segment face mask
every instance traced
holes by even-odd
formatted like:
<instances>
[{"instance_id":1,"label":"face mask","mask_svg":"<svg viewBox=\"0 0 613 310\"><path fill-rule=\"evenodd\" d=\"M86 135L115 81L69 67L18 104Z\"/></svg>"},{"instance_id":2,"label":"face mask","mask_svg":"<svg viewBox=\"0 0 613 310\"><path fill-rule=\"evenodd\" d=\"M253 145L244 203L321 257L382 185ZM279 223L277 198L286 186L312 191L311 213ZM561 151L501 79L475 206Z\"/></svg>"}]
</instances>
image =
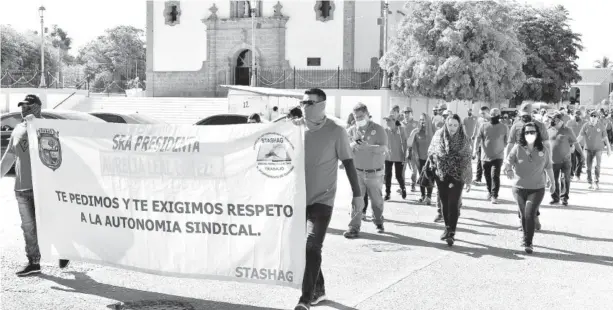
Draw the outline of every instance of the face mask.
<instances>
[{"instance_id":1,"label":"face mask","mask_svg":"<svg viewBox=\"0 0 613 310\"><path fill-rule=\"evenodd\" d=\"M529 115L525 115L521 116L522 121L525 123L531 122L532 121L532 117Z\"/></svg>"},{"instance_id":2,"label":"face mask","mask_svg":"<svg viewBox=\"0 0 613 310\"><path fill-rule=\"evenodd\" d=\"M357 121L356 124L358 127L363 127L367 125L368 121L365 119L363 120Z\"/></svg>"},{"instance_id":3,"label":"face mask","mask_svg":"<svg viewBox=\"0 0 613 310\"><path fill-rule=\"evenodd\" d=\"M498 124L500 121L500 116L494 116L493 118L492 116L490 120L491 124Z\"/></svg>"},{"instance_id":4,"label":"face mask","mask_svg":"<svg viewBox=\"0 0 613 310\"><path fill-rule=\"evenodd\" d=\"M322 127L325 122L326 117L325 114L325 101L322 102L306 105L302 108L304 117L307 127L311 130L316 130Z\"/></svg>"},{"instance_id":5,"label":"face mask","mask_svg":"<svg viewBox=\"0 0 613 310\"><path fill-rule=\"evenodd\" d=\"M590 119L590 123L592 124L596 124L598 120L597 118L591 117Z\"/></svg>"},{"instance_id":6,"label":"face mask","mask_svg":"<svg viewBox=\"0 0 613 310\"><path fill-rule=\"evenodd\" d=\"M34 115L34 117L39 118L41 117L41 106L37 104L33 104L31 105L22 105L22 109L21 114L23 119L24 118L29 115Z\"/></svg>"},{"instance_id":7,"label":"face mask","mask_svg":"<svg viewBox=\"0 0 613 310\"><path fill-rule=\"evenodd\" d=\"M525 135L525 138L526 140L529 144L533 144L534 143L536 139L536 135Z\"/></svg>"},{"instance_id":8,"label":"face mask","mask_svg":"<svg viewBox=\"0 0 613 310\"><path fill-rule=\"evenodd\" d=\"M575 116L575 120L578 122L581 121L581 117L579 116Z\"/></svg>"},{"instance_id":9,"label":"face mask","mask_svg":"<svg viewBox=\"0 0 613 310\"><path fill-rule=\"evenodd\" d=\"M435 110L433 113L434 116L437 116L438 114L437 110L436 112Z\"/></svg>"},{"instance_id":10,"label":"face mask","mask_svg":"<svg viewBox=\"0 0 613 310\"><path fill-rule=\"evenodd\" d=\"M472 112L469 111L468 114L469 118L470 117L472 116Z\"/></svg>"}]
</instances>

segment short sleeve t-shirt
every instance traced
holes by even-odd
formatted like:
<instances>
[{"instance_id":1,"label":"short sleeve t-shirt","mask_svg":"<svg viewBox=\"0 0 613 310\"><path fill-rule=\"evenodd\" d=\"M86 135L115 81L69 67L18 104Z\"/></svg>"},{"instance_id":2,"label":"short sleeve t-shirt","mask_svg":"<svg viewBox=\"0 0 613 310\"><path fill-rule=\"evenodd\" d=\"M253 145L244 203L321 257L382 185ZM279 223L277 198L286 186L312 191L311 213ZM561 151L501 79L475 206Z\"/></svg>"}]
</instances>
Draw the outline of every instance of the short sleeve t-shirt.
<instances>
[{"instance_id":1,"label":"short sleeve t-shirt","mask_svg":"<svg viewBox=\"0 0 613 310\"><path fill-rule=\"evenodd\" d=\"M472 138L477 127L477 118L475 115L464 118L463 123L465 130L466 136L470 138Z\"/></svg>"},{"instance_id":2,"label":"short sleeve t-shirt","mask_svg":"<svg viewBox=\"0 0 613 310\"><path fill-rule=\"evenodd\" d=\"M605 140L607 137L605 126L601 122L597 122L596 125L592 125L592 124L588 122L582 127L580 135L584 138L585 144L586 149L592 151L600 151L604 149L605 145Z\"/></svg>"},{"instance_id":3,"label":"short sleeve t-shirt","mask_svg":"<svg viewBox=\"0 0 613 310\"><path fill-rule=\"evenodd\" d=\"M404 121L403 125L405 136L407 139L413 131L414 129L418 128L419 124L417 121L414 120Z\"/></svg>"},{"instance_id":4,"label":"short sleeve t-shirt","mask_svg":"<svg viewBox=\"0 0 613 310\"><path fill-rule=\"evenodd\" d=\"M357 128L354 124L348 131L349 137L351 141L355 141L361 139L368 144L371 145L388 146L387 136L384 128L378 124L371 121L363 128ZM364 150L361 150L353 152L354 162L357 169L381 169L384 167L385 155L383 152L379 154L373 154L372 152Z\"/></svg>"},{"instance_id":5,"label":"short sleeve t-shirt","mask_svg":"<svg viewBox=\"0 0 613 310\"><path fill-rule=\"evenodd\" d=\"M542 152L534 148L531 152L526 148L516 143L508 154L507 160L512 166L515 173L515 177L513 181L513 186L518 188L529 189L538 189L545 188L546 184L545 173L546 169L552 168L551 152L545 147Z\"/></svg>"},{"instance_id":6,"label":"short sleeve t-shirt","mask_svg":"<svg viewBox=\"0 0 613 310\"><path fill-rule=\"evenodd\" d=\"M505 149L508 131L507 126L501 123L496 124L492 124L488 122L481 125L478 130L478 136L481 140L482 156L482 161L491 161L504 158L504 151Z\"/></svg>"},{"instance_id":7,"label":"short sleeve t-shirt","mask_svg":"<svg viewBox=\"0 0 613 310\"><path fill-rule=\"evenodd\" d=\"M324 125L318 130L314 131L308 130L305 131L305 174L307 205L311 205L317 203L333 206L337 187L337 182L338 160L352 159L352 152L348 136L346 130L338 125L333 121L328 119Z\"/></svg>"},{"instance_id":8,"label":"short sleeve t-shirt","mask_svg":"<svg viewBox=\"0 0 613 310\"><path fill-rule=\"evenodd\" d=\"M550 139L550 144L552 151L552 159L554 164L559 164L571 159L571 146L575 144L577 141L576 137L572 130L566 126L562 126L559 130L554 127L549 127L548 132Z\"/></svg>"},{"instance_id":9,"label":"short sleeve t-shirt","mask_svg":"<svg viewBox=\"0 0 613 310\"><path fill-rule=\"evenodd\" d=\"M12 132L8 148L11 148L14 152L16 157L15 168L15 184L14 191L20 191L29 190L33 189L32 182L31 163L28 138L26 127L26 123L21 123L16 126Z\"/></svg>"}]
</instances>

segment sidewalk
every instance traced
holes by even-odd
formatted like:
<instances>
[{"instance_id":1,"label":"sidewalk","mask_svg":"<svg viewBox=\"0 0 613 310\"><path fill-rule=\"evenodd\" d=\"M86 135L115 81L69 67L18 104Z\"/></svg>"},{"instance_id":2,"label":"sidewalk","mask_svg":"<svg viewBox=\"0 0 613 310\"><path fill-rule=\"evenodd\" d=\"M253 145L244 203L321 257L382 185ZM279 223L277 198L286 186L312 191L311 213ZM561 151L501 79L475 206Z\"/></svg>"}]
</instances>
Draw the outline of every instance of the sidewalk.
<instances>
[{"instance_id":1,"label":"sidewalk","mask_svg":"<svg viewBox=\"0 0 613 310\"><path fill-rule=\"evenodd\" d=\"M411 204L417 197L413 192L404 202L393 187L391 200L385 204L386 234L377 234L373 223L364 222L360 239L350 240L341 237L348 224L351 195L344 171L339 171L339 191L333 219L324 244L323 264L329 301L312 309L455 309L608 309L613 303L613 158L604 156L600 191L588 191L586 182L572 183L569 206L541 206L542 230L534 236L534 255L525 254L520 246L519 224L508 181L503 177L499 206L488 203L483 187L475 187L466 195L454 246L450 248L439 239L443 225L431 222L437 212L434 207ZM132 272L96 265L74 262L63 272L58 269L55 261L43 261L43 276L18 279L13 273L26 262L18 212L12 190L13 178L5 178L0 181L2 214L0 221L0 239L2 243L2 309L20 310L47 309L113 309L118 302L126 303L126 309L293 309L300 291L286 288L237 283L170 278Z\"/></svg>"}]
</instances>

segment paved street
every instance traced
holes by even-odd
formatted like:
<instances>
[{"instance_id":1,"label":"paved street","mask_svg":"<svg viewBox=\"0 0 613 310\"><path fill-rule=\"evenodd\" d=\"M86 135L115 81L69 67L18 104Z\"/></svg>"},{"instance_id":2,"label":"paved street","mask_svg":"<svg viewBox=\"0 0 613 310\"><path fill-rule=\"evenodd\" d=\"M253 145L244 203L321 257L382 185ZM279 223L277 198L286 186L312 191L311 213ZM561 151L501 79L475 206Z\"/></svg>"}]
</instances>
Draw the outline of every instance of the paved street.
<instances>
[{"instance_id":1,"label":"paved street","mask_svg":"<svg viewBox=\"0 0 613 310\"><path fill-rule=\"evenodd\" d=\"M604 156L600 192L588 191L585 181L572 184L570 203L568 207L543 205L541 209L543 230L535 234L535 254L525 254L520 246L520 233L517 229L518 220L508 181L504 178L500 205L492 205L485 200L484 187L477 187L465 197L455 245L451 249L439 239L443 225L432 223L436 208L408 203L418 197L411 195L404 202L395 191L391 202L386 203L386 234L376 234L373 223L364 223L361 239L349 240L342 237L348 218L350 194L344 172L340 172L339 192L334 215L324 247L323 270L326 275L328 297L332 300L314 309L522 309L610 309L613 301L613 159ZM183 309L292 309L299 296L298 290L268 286L162 277L95 265L75 262L64 272L57 269L55 261L43 260L43 276L18 279L13 273L25 263L24 246L18 212L12 190L13 178L3 178L0 183L1 193L0 239L2 243L2 309L20 310L49 309L115 309L114 305L121 302L134 309L144 301L158 304L160 309L173 309L172 301L192 306Z\"/></svg>"}]
</instances>

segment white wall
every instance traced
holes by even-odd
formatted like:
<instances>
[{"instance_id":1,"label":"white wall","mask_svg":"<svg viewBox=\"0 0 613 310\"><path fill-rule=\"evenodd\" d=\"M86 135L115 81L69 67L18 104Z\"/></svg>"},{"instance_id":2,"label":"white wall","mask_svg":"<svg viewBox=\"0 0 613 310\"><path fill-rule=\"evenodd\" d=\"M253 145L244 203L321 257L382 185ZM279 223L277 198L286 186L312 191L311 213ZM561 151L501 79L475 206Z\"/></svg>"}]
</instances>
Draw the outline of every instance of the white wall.
<instances>
[{"instance_id":1,"label":"white wall","mask_svg":"<svg viewBox=\"0 0 613 310\"><path fill-rule=\"evenodd\" d=\"M372 57L379 57L381 29L381 26L376 23L381 14L381 1L356 1L355 6L355 16L356 20L355 27L354 64L354 69L365 69L370 68L370 62Z\"/></svg>"},{"instance_id":2,"label":"white wall","mask_svg":"<svg viewBox=\"0 0 613 310\"><path fill-rule=\"evenodd\" d=\"M180 2L181 13L180 24L174 26L166 25L164 15L165 1L154 1L154 11L153 13L154 29L153 33L154 39L153 71L194 71L199 70L202 66L203 61L207 61L206 36L206 26L201 20L208 17L210 13L209 9L215 2L218 9L217 15L221 18L225 18L229 17L230 7L229 1L213 1L205 0L203 1L192 0Z\"/></svg>"},{"instance_id":3,"label":"white wall","mask_svg":"<svg viewBox=\"0 0 613 310\"><path fill-rule=\"evenodd\" d=\"M317 68L328 69L343 65L343 1L335 1L335 8L333 20L323 22L315 20L316 14L314 9L315 5L315 1L284 1L283 4L282 14L290 17L286 26L286 59L289 60L290 66L294 66L297 68ZM307 67L307 57L317 57L321 58L321 67ZM264 3L265 8L271 5Z\"/></svg>"}]
</instances>

